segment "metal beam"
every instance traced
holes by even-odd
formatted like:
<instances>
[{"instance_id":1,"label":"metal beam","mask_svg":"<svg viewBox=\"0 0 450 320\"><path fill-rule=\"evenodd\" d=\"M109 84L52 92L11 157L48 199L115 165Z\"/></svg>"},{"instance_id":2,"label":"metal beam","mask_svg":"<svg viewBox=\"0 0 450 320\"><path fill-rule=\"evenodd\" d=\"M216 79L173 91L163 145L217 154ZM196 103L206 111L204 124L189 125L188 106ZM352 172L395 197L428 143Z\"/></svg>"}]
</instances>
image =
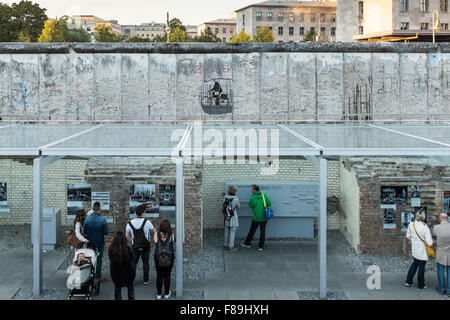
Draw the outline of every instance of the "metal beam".
<instances>
[{"instance_id":1,"label":"metal beam","mask_svg":"<svg viewBox=\"0 0 450 320\"><path fill-rule=\"evenodd\" d=\"M175 159L176 165L176 260L176 296L180 298L183 294L183 231L184 227L183 214L184 183L183 172L183 158Z\"/></svg>"},{"instance_id":2,"label":"metal beam","mask_svg":"<svg viewBox=\"0 0 450 320\"><path fill-rule=\"evenodd\" d=\"M324 147L303 136L297 132L293 130L290 129L284 125L281 125L280 123L279 127L296 137L307 144L311 145L314 148L319 150L323 150L324 148Z\"/></svg>"},{"instance_id":3,"label":"metal beam","mask_svg":"<svg viewBox=\"0 0 450 320\"><path fill-rule=\"evenodd\" d=\"M327 251L326 253L327 247L327 160L319 157L319 200L319 221L318 225L319 255L319 294L320 298L326 298L327 292L327 283L326 285L327 277Z\"/></svg>"},{"instance_id":4,"label":"metal beam","mask_svg":"<svg viewBox=\"0 0 450 320\"><path fill-rule=\"evenodd\" d=\"M74 138L90 132L95 130L103 126L104 125L100 125L83 131L72 135L61 139L50 143L40 147L39 149L42 150L44 150L52 147L59 144L67 141Z\"/></svg>"},{"instance_id":5,"label":"metal beam","mask_svg":"<svg viewBox=\"0 0 450 320\"><path fill-rule=\"evenodd\" d=\"M40 295L42 291L42 219L43 205L42 176L44 167L60 159L62 157L48 157L46 158L41 157L34 159L33 164L33 207L34 207L32 219L33 219L33 291L33 295Z\"/></svg>"}]
</instances>

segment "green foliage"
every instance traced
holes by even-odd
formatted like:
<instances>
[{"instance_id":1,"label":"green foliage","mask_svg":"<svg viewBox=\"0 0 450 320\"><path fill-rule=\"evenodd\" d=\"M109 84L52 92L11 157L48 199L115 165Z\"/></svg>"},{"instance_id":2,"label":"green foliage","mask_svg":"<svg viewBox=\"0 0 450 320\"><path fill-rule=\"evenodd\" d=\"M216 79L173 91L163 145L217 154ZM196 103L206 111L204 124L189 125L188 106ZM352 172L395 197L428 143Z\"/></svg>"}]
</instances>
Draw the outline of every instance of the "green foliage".
<instances>
[{"instance_id":1,"label":"green foliage","mask_svg":"<svg viewBox=\"0 0 450 320\"><path fill-rule=\"evenodd\" d=\"M17 34L16 30L13 30L12 25L11 16L12 18L12 9L8 5L1 3L0 4L0 42L9 42L17 40Z\"/></svg>"},{"instance_id":2,"label":"green foliage","mask_svg":"<svg viewBox=\"0 0 450 320\"><path fill-rule=\"evenodd\" d=\"M186 33L181 27L177 27L172 33L171 31L169 38L171 43L172 42L189 42L190 40Z\"/></svg>"},{"instance_id":3,"label":"green foliage","mask_svg":"<svg viewBox=\"0 0 450 320\"><path fill-rule=\"evenodd\" d=\"M213 33L209 27L204 30L203 30L199 36L194 37L192 41L195 42L221 42L222 40L214 34Z\"/></svg>"},{"instance_id":4,"label":"green foliage","mask_svg":"<svg viewBox=\"0 0 450 320\"><path fill-rule=\"evenodd\" d=\"M12 32L15 32L17 39L21 31L24 36L29 37L32 42L36 42L40 35L48 18L46 14L46 9L40 8L39 4L34 4L30 1L22 1L19 3L14 3L11 5L12 11L12 17L14 17L11 24Z\"/></svg>"},{"instance_id":5,"label":"green foliage","mask_svg":"<svg viewBox=\"0 0 450 320\"><path fill-rule=\"evenodd\" d=\"M316 33L314 28L311 28L306 34L303 39L303 42L308 42L315 41L315 39Z\"/></svg>"},{"instance_id":6,"label":"green foliage","mask_svg":"<svg viewBox=\"0 0 450 320\"><path fill-rule=\"evenodd\" d=\"M85 29L81 28L77 29L69 29L69 41L72 42L91 42L92 40L91 36Z\"/></svg>"},{"instance_id":7,"label":"green foliage","mask_svg":"<svg viewBox=\"0 0 450 320\"><path fill-rule=\"evenodd\" d=\"M153 41L156 42L167 42L167 34L163 34L165 35L158 35L155 37L154 37Z\"/></svg>"},{"instance_id":8,"label":"green foliage","mask_svg":"<svg viewBox=\"0 0 450 320\"><path fill-rule=\"evenodd\" d=\"M14 41L21 42L31 42L31 39L29 35L26 35L22 32L20 32L16 40Z\"/></svg>"},{"instance_id":9,"label":"green foliage","mask_svg":"<svg viewBox=\"0 0 450 320\"><path fill-rule=\"evenodd\" d=\"M132 36L134 37L130 37L130 38L125 41L127 42L150 42L150 39L148 38L144 38L137 35Z\"/></svg>"},{"instance_id":10,"label":"green foliage","mask_svg":"<svg viewBox=\"0 0 450 320\"><path fill-rule=\"evenodd\" d=\"M123 41L123 37L113 32L110 26L103 25L99 25L94 28L95 34L95 38L97 42L119 42Z\"/></svg>"},{"instance_id":11,"label":"green foliage","mask_svg":"<svg viewBox=\"0 0 450 320\"><path fill-rule=\"evenodd\" d=\"M66 21L64 18L59 20L48 20L45 24L44 28L39 38L38 37L38 42L66 42L70 41L70 36Z\"/></svg>"},{"instance_id":12,"label":"green foliage","mask_svg":"<svg viewBox=\"0 0 450 320\"><path fill-rule=\"evenodd\" d=\"M177 18L174 18L169 21L169 27L171 31L172 32L173 32L178 28L179 28L183 31L186 32L186 27L184 26L183 25L181 20Z\"/></svg>"},{"instance_id":13,"label":"green foliage","mask_svg":"<svg viewBox=\"0 0 450 320\"><path fill-rule=\"evenodd\" d=\"M273 33L272 30L270 30L269 26L264 26L258 30L256 35L253 37L252 41L255 42L274 42L275 38Z\"/></svg>"},{"instance_id":14,"label":"green foliage","mask_svg":"<svg viewBox=\"0 0 450 320\"><path fill-rule=\"evenodd\" d=\"M250 42L251 38L251 36L245 32L243 28L240 33L234 36L230 41L230 43L246 43Z\"/></svg>"}]
</instances>

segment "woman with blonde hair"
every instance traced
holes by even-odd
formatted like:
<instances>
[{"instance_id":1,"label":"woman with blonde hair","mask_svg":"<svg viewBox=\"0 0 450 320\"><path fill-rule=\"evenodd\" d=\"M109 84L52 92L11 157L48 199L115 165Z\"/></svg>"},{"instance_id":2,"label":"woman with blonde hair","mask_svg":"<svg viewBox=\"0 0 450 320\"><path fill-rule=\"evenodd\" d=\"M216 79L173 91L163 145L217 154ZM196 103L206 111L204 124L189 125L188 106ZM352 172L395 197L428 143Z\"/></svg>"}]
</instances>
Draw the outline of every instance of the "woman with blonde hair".
<instances>
[{"instance_id":1,"label":"woman with blonde hair","mask_svg":"<svg viewBox=\"0 0 450 320\"><path fill-rule=\"evenodd\" d=\"M238 211L241 207L239 199L237 195L237 188L231 185L228 189L228 194L224 198L223 206L224 222L225 231L224 236L224 248L232 252L238 250L235 246L235 235L237 230L239 226Z\"/></svg>"},{"instance_id":2,"label":"woman with blonde hair","mask_svg":"<svg viewBox=\"0 0 450 320\"><path fill-rule=\"evenodd\" d=\"M425 272L425 265L428 260L428 256L424 242L429 246L433 246L433 241L432 237L431 232L426 223L426 216L425 212L418 212L416 216L416 220L410 223L405 237L411 241L412 250L413 262L409 270L407 275L407 279L405 283L406 286L411 287L413 284L413 279L416 273L418 267L418 289L426 289L424 274Z\"/></svg>"}]
</instances>

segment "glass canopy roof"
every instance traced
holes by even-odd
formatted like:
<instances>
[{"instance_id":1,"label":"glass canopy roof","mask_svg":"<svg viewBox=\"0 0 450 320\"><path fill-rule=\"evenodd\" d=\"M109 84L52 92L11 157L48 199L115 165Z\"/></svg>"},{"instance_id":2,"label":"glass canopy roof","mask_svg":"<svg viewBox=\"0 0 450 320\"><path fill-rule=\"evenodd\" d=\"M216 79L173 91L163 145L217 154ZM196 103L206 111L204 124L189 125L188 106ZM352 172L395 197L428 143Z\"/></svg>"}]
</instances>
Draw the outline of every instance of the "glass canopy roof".
<instances>
[{"instance_id":1,"label":"glass canopy roof","mask_svg":"<svg viewBox=\"0 0 450 320\"><path fill-rule=\"evenodd\" d=\"M393 155L416 156L450 156L450 125L438 124L374 124L333 124L291 125L233 124L168 124L163 125L122 123L112 124L18 124L0 125L0 156L37 156L41 155L74 156L167 156L181 152L184 156L204 154L208 155L222 149L224 155L233 155L240 156L262 154L285 156L319 155L330 156L348 155L361 156L388 156Z\"/></svg>"}]
</instances>

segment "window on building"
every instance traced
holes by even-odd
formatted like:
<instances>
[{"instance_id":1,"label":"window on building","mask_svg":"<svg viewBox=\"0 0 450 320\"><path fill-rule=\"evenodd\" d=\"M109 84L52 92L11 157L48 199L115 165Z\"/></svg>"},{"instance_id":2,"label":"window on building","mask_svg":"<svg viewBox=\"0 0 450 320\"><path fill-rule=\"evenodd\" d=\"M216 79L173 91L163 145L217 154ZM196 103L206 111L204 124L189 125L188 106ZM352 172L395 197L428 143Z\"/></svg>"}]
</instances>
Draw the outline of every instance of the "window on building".
<instances>
[{"instance_id":1,"label":"window on building","mask_svg":"<svg viewBox=\"0 0 450 320\"><path fill-rule=\"evenodd\" d=\"M359 35L363 35L364 31L363 26L359 26Z\"/></svg>"},{"instance_id":2,"label":"window on building","mask_svg":"<svg viewBox=\"0 0 450 320\"><path fill-rule=\"evenodd\" d=\"M283 35L283 27L278 27L278 35Z\"/></svg>"},{"instance_id":3,"label":"window on building","mask_svg":"<svg viewBox=\"0 0 450 320\"><path fill-rule=\"evenodd\" d=\"M336 29L337 28L333 27L331 29L331 36L335 36L336 34Z\"/></svg>"},{"instance_id":4,"label":"window on building","mask_svg":"<svg viewBox=\"0 0 450 320\"><path fill-rule=\"evenodd\" d=\"M294 13L289 13L289 21L292 22L294 21Z\"/></svg>"},{"instance_id":5,"label":"window on building","mask_svg":"<svg viewBox=\"0 0 450 320\"><path fill-rule=\"evenodd\" d=\"M304 22L304 13L300 13L299 16L299 22Z\"/></svg>"},{"instance_id":6,"label":"window on building","mask_svg":"<svg viewBox=\"0 0 450 320\"><path fill-rule=\"evenodd\" d=\"M444 12L448 12L448 0L440 0L440 10Z\"/></svg>"},{"instance_id":7,"label":"window on building","mask_svg":"<svg viewBox=\"0 0 450 320\"><path fill-rule=\"evenodd\" d=\"M320 16L320 20L321 22L325 22L326 20L326 14L325 13L321 13Z\"/></svg>"},{"instance_id":8,"label":"window on building","mask_svg":"<svg viewBox=\"0 0 450 320\"><path fill-rule=\"evenodd\" d=\"M283 21L283 13L278 13L278 21Z\"/></svg>"},{"instance_id":9,"label":"window on building","mask_svg":"<svg viewBox=\"0 0 450 320\"><path fill-rule=\"evenodd\" d=\"M219 28L215 28L215 34L218 34L219 32Z\"/></svg>"},{"instance_id":10,"label":"window on building","mask_svg":"<svg viewBox=\"0 0 450 320\"><path fill-rule=\"evenodd\" d=\"M441 23L441 29L444 31L450 30L448 28L448 23Z\"/></svg>"},{"instance_id":11,"label":"window on building","mask_svg":"<svg viewBox=\"0 0 450 320\"><path fill-rule=\"evenodd\" d=\"M257 21L261 21L262 19L262 12L257 12L256 15L256 19Z\"/></svg>"},{"instance_id":12,"label":"window on building","mask_svg":"<svg viewBox=\"0 0 450 320\"><path fill-rule=\"evenodd\" d=\"M364 5L363 1L359 1L358 4L358 18L360 21L363 20L364 14Z\"/></svg>"},{"instance_id":13,"label":"window on building","mask_svg":"<svg viewBox=\"0 0 450 320\"><path fill-rule=\"evenodd\" d=\"M289 35L292 35L290 36L294 35L294 27L289 27Z\"/></svg>"},{"instance_id":14,"label":"window on building","mask_svg":"<svg viewBox=\"0 0 450 320\"><path fill-rule=\"evenodd\" d=\"M225 37L221 40L224 40L222 41L223 43L227 42Z\"/></svg>"},{"instance_id":15,"label":"window on building","mask_svg":"<svg viewBox=\"0 0 450 320\"><path fill-rule=\"evenodd\" d=\"M332 15L331 18L331 22L334 23L336 22L336 15Z\"/></svg>"},{"instance_id":16,"label":"window on building","mask_svg":"<svg viewBox=\"0 0 450 320\"><path fill-rule=\"evenodd\" d=\"M223 33L226 34L227 29L225 28L223 28Z\"/></svg>"},{"instance_id":17,"label":"window on building","mask_svg":"<svg viewBox=\"0 0 450 320\"><path fill-rule=\"evenodd\" d=\"M271 25L269 28L272 32L272 28L273 29Z\"/></svg>"},{"instance_id":18,"label":"window on building","mask_svg":"<svg viewBox=\"0 0 450 320\"><path fill-rule=\"evenodd\" d=\"M321 27L321 31L320 29L321 35L325 35L326 31L326 28L325 27Z\"/></svg>"},{"instance_id":19,"label":"window on building","mask_svg":"<svg viewBox=\"0 0 450 320\"><path fill-rule=\"evenodd\" d=\"M409 0L401 0L400 3L400 10L401 12L405 12L409 11Z\"/></svg>"},{"instance_id":20,"label":"window on building","mask_svg":"<svg viewBox=\"0 0 450 320\"><path fill-rule=\"evenodd\" d=\"M421 30L428 30L429 23L428 25L428 23L421 23Z\"/></svg>"},{"instance_id":21,"label":"window on building","mask_svg":"<svg viewBox=\"0 0 450 320\"><path fill-rule=\"evenodd\" d=\"M405 22L401 22L400 27L401 30L408 30L409 28L409 23Z\"/></svg>"},{"instance_id":22,"label":"window on building","mask_svg":"<svg viewBox=\"0 0 450 320\"><path fill-rule=\"evenodd\" d=\"M272 21L273 17L273 13L272 12L268 12L270 13L267 13L267 17L268 21Z\"/></svg>"},{"instance_id":23,"label":"window on building","mask_svg":"<svg viewBox=\"0 0 450 320\"><path fill-rule=\"evenodd\" d=\"M245 14L243 14L242 18L243 22L243 26L245 26Z\"/></svg>"},{"instance_id":24,"label":"window on building","mask_svg":"<svg viewBox=\"0 0 450 320\"><path fill-rule=\"evenodd\" d=\"M310 22L315 22L315 17L316 17L315 13L310 13Z\"/></svg>"},{"instance_id":25,"label":"window on building","mask_svg":"<svg viewBox=\"0 0 450 320\"><path fill-rule=\"evenodd\" d=\"M305 29L304 27L300 27L300 35L304 35Z\"/></svg>"},{"instance_id":26,"label":"window on building","mask_svg":"<svg viewBox=\"0 0 450 320\"><path fill-rule=\"evenodd\" d=\"M429 10L429 0L420 0L420 11L423 12L428 12Z\"/></svg>"}]
</instances>

